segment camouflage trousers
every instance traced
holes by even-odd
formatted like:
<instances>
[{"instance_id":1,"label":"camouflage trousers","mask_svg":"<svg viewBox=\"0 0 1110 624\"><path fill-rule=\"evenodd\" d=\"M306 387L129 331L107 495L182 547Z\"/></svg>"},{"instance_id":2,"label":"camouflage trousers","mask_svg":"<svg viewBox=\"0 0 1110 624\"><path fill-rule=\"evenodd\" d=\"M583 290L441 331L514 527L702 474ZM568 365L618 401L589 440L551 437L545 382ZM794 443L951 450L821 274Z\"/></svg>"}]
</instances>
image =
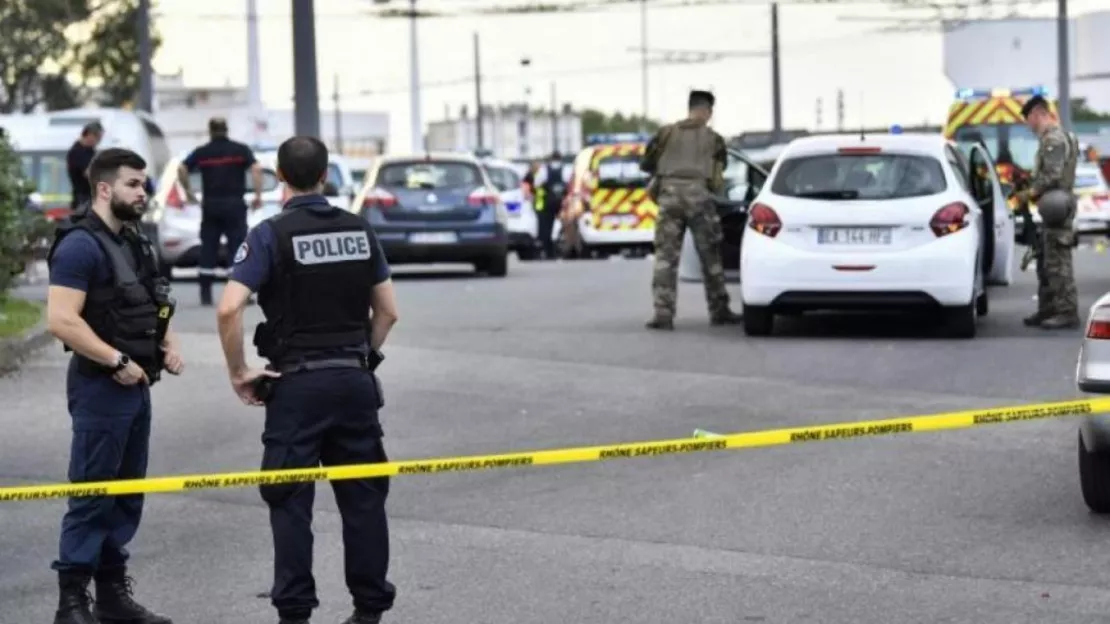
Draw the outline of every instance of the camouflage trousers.
<instances>
[{"instance_id":1,"label":"camouflage trousers","mask_svg":"<svg viewBox=\"0 0 1110 624\"><path fill-rule=\"evenodd\" d=\"M726 289L724 272L720 255L720 246L723 236L719 219L710 194L703 183L663 181L658 200L659 209L655 232L653 277L652 282L653 307L656 319L673 319L677 303L677 277L679 260L686 230L690 230L702 269L706 299L711 318L729 313L730 300Z\"/></svg>"},{"instance_id":2,"label":"camouflage trousers","mask_svg":"<svg viewBox=\"0 0 1110 624\"><path fill-rule=\"evenodd\" d=\"M1057 316L1078 318L1078 294L1073 269L1073 255L1075 235L1071 227L1045 229L1042 240L1043 260L1037 264L1038 290L1038 314L1042 319Z\"/></svg>"}]
</instances>

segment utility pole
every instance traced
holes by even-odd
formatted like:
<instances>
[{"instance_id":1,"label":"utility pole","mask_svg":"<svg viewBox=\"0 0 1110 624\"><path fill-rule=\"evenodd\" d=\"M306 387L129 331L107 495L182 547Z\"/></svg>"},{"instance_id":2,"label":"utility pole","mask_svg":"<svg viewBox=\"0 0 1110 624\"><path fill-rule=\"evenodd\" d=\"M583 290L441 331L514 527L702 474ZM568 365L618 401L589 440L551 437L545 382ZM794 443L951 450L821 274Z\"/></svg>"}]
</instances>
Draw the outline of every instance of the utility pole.
<instances>
[{"instance_id":1,"label":"utility pole","mask_svg":"<svg viewBox=\"0 0 1110 624\"><path fill-rule=\"evenodd\" d=\"M481 70L479 40L479 34L475 31L473 35L474 55L475 86L476 106L476 128L477 148L480 150L484 149L484 122L483 107L481 87Z\"/></svg>"},{"instance_id":2,"label":"utility pole","mask_svg":"<svg viewBox=\"0 0 1110 624\"><path fill-rule=\"evenodd\" d=\"M152 47L150 33L150 0L140 0L138 7L137 24L140 64L140 82L138 108L149 113L153 113L153 90Z\"/></svg>"},{"instance_id":3,"label":"utility pole","mask_svg":"<svg viewBox=\"0 0 1110 624\"><path fill-rule=\"evenodd\" d=\"M642 92L642 117L640 128L642 133L647 133L647 124L649 103L648 86L648 55L647 57L648 43L647 12L647 0L641 0L641 70Z\"/></svg>"},{"instance_id":4,"label":"utility pole","mask_svg":"<svg viewBox=\"0 0 1110 624\"><path fill-rule=\"evenodd\" d=\"M343 150L341 116L339 78L339 74L334 75L333 95L334 113L335 149L337 153L342 154Z\"/></svg>"},{"instance_id":5,"label":"utility pole","mask_svg":"<svg viewBox=\"0 0 1110 624\"><path fill-rule=\"evenodd\" d=\"M257 6L257 0L247 0L248 80L248 89L249 111L251 126L250 136L253 144L258 146L268 135L268 131L264 130L265 125L264 110L261 94L261 80Z\"/></svg>"},{"instance_id":6,"label":"utility pole","mask_svg":"<svg viewBox=\"0 0 1110 624\"><path fill-rule=\"evenodd\" d=\"M1070 89L1070 74L1068 25L1069 27L1067 0L1058 0L1057 30L1058 78L1059 95L1057 105L1061 125L1067 129L1071 130Z\"/></svg>"},{"instance_id":7,"label":"utility pole","mask_svg":"<svg viewBox=\"0 0 1110 624\"><path fill-rule=\"evenodd\" d=\"M778 2L771 2L771 51L772 73L772 96L773 118L773 135L776 142L780 139L782 128L781 89L778 20Z\"/></svg>"},{"instance_id":8,"label":"utility pole","mask_svg":"<svg viewBox=\"0 0 1110 624\"><path fill-rule=\"evenodd\" d=\"M837 130L842 132L844 128L844 116L845 112L844 107L844 93L842 89L838 89L836 99L837 123Z\"/></svg>"},{"instance_id":9,"label":"utility pole","mask_svg":"<svg viewBox=\"0 0 1110 624\"><path fill-rule=\"evenodd\" d=\"M320 133L319 106L319 97L316 56L314 8L314 0L292 0L292 17L294 88L294 118L296 135L318 137Z\"/></svg>"},{"instance_id":10,"label":"utility pole","mask_svg":"<svg viewBox=\"0 0 1110 624\"><path fill-rule=\"evenodd\" d=\"M424 150L423 131L423 123L421 117L421 97L419 65L416 0L410 0L410 108L412 152Z\"/></svg>"},{"instance_id":11,"label":"utility pole","mask_svg":"<svg viewBox=\"0 0 1110 624\"><path fill-rule=\"evenodd\" d=\"M823 107L823 103L822 98L818 97L816 100L816 104L815 129L820 130L822 125Z\"/></svg>"},{"instance_id":12,"label":"utility pole","mask_svg":"<svg viewBox=\"0 0 1110 624\"><path fill-rule=\"evenodd\" d=\"M551 97L551 106L552 108L551 117L552 153L558 150L558 125L559 115L557 105L556 84L553 80L550 85Z\"/></svg>"}]
</instances>

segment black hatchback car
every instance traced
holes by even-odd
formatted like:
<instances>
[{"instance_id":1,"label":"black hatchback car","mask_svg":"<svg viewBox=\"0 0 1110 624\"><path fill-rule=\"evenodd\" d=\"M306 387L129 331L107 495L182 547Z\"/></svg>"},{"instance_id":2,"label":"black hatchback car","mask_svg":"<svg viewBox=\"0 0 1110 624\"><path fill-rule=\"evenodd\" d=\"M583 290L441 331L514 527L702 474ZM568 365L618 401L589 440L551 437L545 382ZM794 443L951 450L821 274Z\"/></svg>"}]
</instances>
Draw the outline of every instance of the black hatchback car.
<instances>
[{"instance_id":1,"label":"black hatchback car","mask_svg":"<svg viewBox=\"0 0 1110 624\"><path fill-rule=\"evenodd\" d=\"M478 161L470 155L433 153L426 154L382 156L367 175L365 185L355 200L354 207L372 224L390 264L431 263L472 263L479 272L499 277L507 275L509 248L507 227L508 214L498 191Z\"/></svg>"}]
</instances>

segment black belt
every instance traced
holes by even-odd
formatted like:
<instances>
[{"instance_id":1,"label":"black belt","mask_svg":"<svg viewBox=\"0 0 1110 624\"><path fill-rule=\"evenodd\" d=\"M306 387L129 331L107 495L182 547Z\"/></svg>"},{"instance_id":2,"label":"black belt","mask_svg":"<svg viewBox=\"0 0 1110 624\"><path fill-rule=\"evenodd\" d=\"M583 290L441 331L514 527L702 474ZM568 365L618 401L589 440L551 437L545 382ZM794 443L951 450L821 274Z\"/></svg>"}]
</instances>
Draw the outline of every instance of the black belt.
<instances>
[{"instance_id":1,"label":"black belt","mask_svg":"<svg viewBox=\"0 0 1110 624\"><path fill-rule=\"evenodd\" d=\"M367 364L365 358L347 357L340 358L328 358L308 360L288 363L277 366L277 372L284 374L296 372L337 368L354 368L367 369Z\"/></svg>"}]
</instances>

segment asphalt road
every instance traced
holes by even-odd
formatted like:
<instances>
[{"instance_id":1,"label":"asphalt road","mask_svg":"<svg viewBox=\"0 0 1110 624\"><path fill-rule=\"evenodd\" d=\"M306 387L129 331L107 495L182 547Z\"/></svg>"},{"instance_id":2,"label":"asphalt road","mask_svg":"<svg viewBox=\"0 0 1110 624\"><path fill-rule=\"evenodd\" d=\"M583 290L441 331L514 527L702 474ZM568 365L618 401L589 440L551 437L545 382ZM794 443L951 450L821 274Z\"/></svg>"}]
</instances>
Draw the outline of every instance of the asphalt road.
<instances>
[{"instance_id":1,"label":"asphalt road","mask_svg":"<svg viewBox=\"0 0 1110 624\"><path fill-rule=\"evenodd\" d=\"M397 606L386 622L517 624L810 622L863 624L963 622L986 624L1107 622L1110 617L1110 521L1089 515L1077 487L1074 421L1060 420L947 432L596 464L396 478L390 499ZM1053 333L1021 327L1020 318L1032 309L1033 280L993 292L991 311L975 341L940 339L916 319L839 317L796 320L774 338L749 339L737 328L709 328L700 284L682 284L677 332L652 334L642 328L649 311L650 262L615 260L573 263L514 264L506 280L445 273L398 279L402 321L389 342L384 370L387 447L393 458L434 457L687 436L695 428L730 432L1072 398L1078 332ZM267 514L255 489L152 496L133 552L139 597L186 624L251 624L277 621L266 599L272 560ZM228 387L211 311L197 308L193 283L179 283L179 327L189 362L187 376L158 385L151 475L254 469L260 461L261 412L239 404ZM60 349L50 349L13 378L0 379L0 484L54 483L65 476L69 432ZM0 514L0 623L50 622L56 600L55 581L48 566L55 552L62 502L5 503ZM350 610L342 579L339 519L328 487L320 485L317 500L316 568L323 605L314 622L339 622ZM1083 252L1077 257L1084 306L1110 287L1110 255Z\"/></svg>"}]
</instances>

